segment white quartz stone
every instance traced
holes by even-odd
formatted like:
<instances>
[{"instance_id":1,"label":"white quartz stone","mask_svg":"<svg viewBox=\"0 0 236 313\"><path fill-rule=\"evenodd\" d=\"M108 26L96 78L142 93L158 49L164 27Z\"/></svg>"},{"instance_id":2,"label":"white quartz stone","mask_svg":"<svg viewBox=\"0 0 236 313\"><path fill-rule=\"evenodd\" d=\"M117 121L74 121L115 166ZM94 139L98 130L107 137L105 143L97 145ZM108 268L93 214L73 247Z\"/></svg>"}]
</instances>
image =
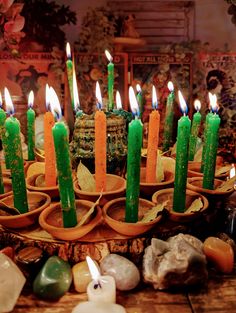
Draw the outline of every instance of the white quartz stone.
<instances>
[{"instance_id":1,"label":"white quartz stone","mask_svg":"<svg viewBox=\"0 0 236 313\"><path fill-rule=\"evenodd\" d=\"M12 311L15 305L24 285L26 280L24 276L17 266L9 257L2 253L0 253L0 312L8 312Z\"/></svg>"}]
</instances>

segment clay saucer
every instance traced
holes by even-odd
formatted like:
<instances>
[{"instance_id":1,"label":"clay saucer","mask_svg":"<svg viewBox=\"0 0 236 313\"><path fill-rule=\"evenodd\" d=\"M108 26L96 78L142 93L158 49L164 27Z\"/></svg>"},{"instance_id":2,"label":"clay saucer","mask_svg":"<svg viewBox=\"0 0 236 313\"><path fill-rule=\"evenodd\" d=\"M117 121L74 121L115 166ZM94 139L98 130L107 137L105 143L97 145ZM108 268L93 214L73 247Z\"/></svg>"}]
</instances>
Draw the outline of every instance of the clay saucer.
<instances>
[{"instance_id":1,"label":"clay saucer","mask_svg":"<svg viewBox=\"0 0 236 313\"><path fill-rule=\"evenodd\" d=\"M52 198L58 198L59 196L59 190L58 185L54 186L46 187L48 186L43 186L41 187L35 186L36 180L42 175L44 178L44 174L38 173L36 174L26 178L26 185L28 190L32 191L36 191L43 192L47 194Z\"/></svg>"},{"instance_id":2,"label":"clay saucer","mask_svg":"<svg viewBox=\"0 0 236 313\"><path fill-rule=\"evenodd\" d=\"M40 215L39 220L40 225L44 229L54 237L58 239L65 240L76 240L84 236L101 223L102 219L102 212L100 206L95 206L94 211L87 222L81 226L77 226L69 228L64 228L63 225L62 218L61 203L54 203L43 211ZM85 200L76 200L76 210L78 221L80 221L81 217L88 212L91 207L95 205L93 202Z\"/></svg>"},{"instance_id":3,"label":"clay saucer","mask_svg":"<svg viewBox=\"0 0 236 313\"><path fill-rule=\"evenodd\" d=\"M118 233L129 236L137 236L146 232L156 225L160 221L162 216L158 215L153 221L147 222L128 223L124 221L125 219L125 204L126 198L124 197L122 198L118 198L110 201L105 204L103 208L103 213L105 222L114 230ZM151 201L139 198L139 221L143 217L144 213L145 213L155 205Z\"/></svg>"},{"instance_id":4,"label":"clay saucer","mask_svg":"<svg viewBox=\"0 0 236 313\"><path fill-rule=\"evenodd\" d=\"M170 188L168 189L160 190L154 193L152 197L152 201L156 204L159 204L164 202L169 199L168 203L165 208L169 211L169 219L176 222L188 222L194 220L204 213L207 209L209 204L207 198L200 194L191 190L186 189L186 208L190 207L191 203L196 199L201 198L201 200L203 204L203 208L199 211L191 213L183 213L175 212L172 210L173 198L174 188Z\"/></svg>"},{"instance_id":5,"label":"clay saucer","mask_svg":"<svg viewBox=\"0 0 236 313\"><path fill-rule=\"evenodd\" d=\"M199 162L188 163L188 177L203 177L203 174L200 169L201 169L201 163ZM219 175L216 175L215 178L220 179L227 179L225 178L229 176L230 167L229 166L229 170ZM222 167L224 165L216 165L216 171Z\"/></svg>"},{"instance_id":6,"label":"clay saucer","mask_svg":"<svg viewBox=\"0 0 236 313\"><path fill-rule=\"evenodd\" d=\"M0 218L0 224L8 228L12 228L14 229L26 227L35 223L38 221L38 217L41 212L47 207L48 207L51 202L51 201L50 197L46 194L41 192L28 192L27 194L28 198L29 212L17 215L1 215ZM1 202L10 207L14 207L14 198L13 194L2 199Z\"/></svg>"},{"instance_id":7,"label":"clay saucer","mask_svg":"<svg viewBox=\"0 0 236 313\"><path fill-rule=\"evenodd\" d=\"M11 177L11 173L10 169L6 169L5 163L3 160L1 163L2 171L3 178L4 177L9 178ZM24 171L26 175L26 173L28 168L30 164L29 162L33 162L31 161L24 161Z\"/></svg>"},{"instance_id":8,"label":"clay saucer","mask_svg":"<svg viewBox=\"0 0 236 313\"><path fill-rule=\"evenodd\" d=\"M150 183L146 183L145 178L146 180L146 169L145 167L141 167L140 170L140 192L145 196L151 196L158 190L172 187L174 183L174 174L172 171L164 170L164 179L162 182Z\"/></svg>"},{"instance_id":9,"label":"clay saucer","mask_svg":"<svg viewBox=\"0 0 236 313\"><path fill-rule=\"evenodd\" d=\"M110 174L106 174L106 180L107 184L106 187L106 191L102 192L102 197L99 204L103 205L108 201L114 199L114 198L118 198L125 194L126 184L126 180L123 178L117 175ZM100 192L95 192L97 191L91 192L81 190L79 186L78 187L78 182L76 179L74 182L74 190L77 197L83 199L88 200L94 202L97 200L100 195Z\"/></svg>"}]
</instances>

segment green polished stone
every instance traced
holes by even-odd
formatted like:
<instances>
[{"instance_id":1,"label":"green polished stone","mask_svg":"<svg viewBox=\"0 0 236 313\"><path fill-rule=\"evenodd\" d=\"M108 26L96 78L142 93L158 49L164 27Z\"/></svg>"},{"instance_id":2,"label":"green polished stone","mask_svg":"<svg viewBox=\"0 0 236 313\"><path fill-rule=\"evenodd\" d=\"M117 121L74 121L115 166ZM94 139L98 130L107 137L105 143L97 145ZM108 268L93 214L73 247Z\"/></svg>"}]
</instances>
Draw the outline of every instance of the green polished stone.
<instances>
[{"instance_id":1,"label":"green polished stone","mask_svg":"<svg viewBox=\"0 0 236 313\"><path fill-rule=\"evenodd\" d=\"M56 256L53 256L48 259L39 273L36 277L33 283L33 290L36 295L42 298L49 299L57 299L64 295L69 289L72 281L72 272L69 263Z\"/></svg>"}]
</instances>

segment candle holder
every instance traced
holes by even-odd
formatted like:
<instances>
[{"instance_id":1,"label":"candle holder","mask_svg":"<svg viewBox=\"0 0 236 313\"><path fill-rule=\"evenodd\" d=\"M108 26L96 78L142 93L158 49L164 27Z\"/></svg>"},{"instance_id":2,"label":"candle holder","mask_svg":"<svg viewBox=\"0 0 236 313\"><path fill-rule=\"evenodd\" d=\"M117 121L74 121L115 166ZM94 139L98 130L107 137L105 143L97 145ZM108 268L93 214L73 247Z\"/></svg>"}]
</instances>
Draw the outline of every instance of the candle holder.
<instances>
[{"instance_id":1,"label":"candle holder","mask_svg":"<svg viewBox=\"0 0 236 313\"><path fill-rule=\"evenodd\" d=\"M62 218L61 205L60 203L55 203L47 208L40 214L39 221L40 226L54 237L58 239L65 240L69 241L78 239L84 236L94 229L98 225L102 222L102 212L99 206L95 206L94 211L87 222L81 226L77 226L68 228L63 228L63 222ZM84 215L85 215L94 204L93 202L85 200L76 200L76 213L79 222Z\"/></svg>"},{"instance_id":2,"label":"candle holder","mask_svg":"<svg viewBox=\"0 0 236 313\"><path fill-rule=\"evenodd\" d=\"M122 198L115 199L106 203L103 208L103 213L105 222L114 230L118 233L124 235L133 237L142 234L146 232L156 225L161 219L161 215L158 216L153 220L149 222L145 222L129 223L125 222L125 208L126 198L124 197ZM139 206L138 210L139 214L139 221L143 217L144 213L145 213L155 205L150 201L139 198Z\"/></svg>"},{"instance_id":3,"label":"candle holder","mask_svg":"<svg viewBox=\"0 0 236 313\"><path fill-rule=\"evenodd\" d=\"M187 188L193 191L198 192L202 194L207 197L210 202L216 202L222 199L223 200L227 197L231 195L234 191L234 187L233 186L230 190L226 191L217 190L217 186L218 188L223 182L223 181L218 179L214 179L214 185L215 189L214 190L206 189L202 187L203 181L203 177L192 177L187 179Z\"/></svg>"},{"instance_id":4,"label":"candle holder","mask_svg":"<svg viewBox=\"0 0 236 313\"><path fill-rule=\"evenodd\" d=\"M152 201L156 204L166 202L164 201L169 200L165 208L168 210L169 214L169 218L171 221L183 223L190 222L198 218L205 213L207 209L209 204L207 198L205 197L201 194L187 189L186 192L186 205L185 203L186 208L188 208L194 200L200 198L203 204L203 206L200 211L189 213L184 213L174 212L172 208L173 202L173 200L174 188L170 188L168 189L160 190L154 193L152 197Z\"/></svg>"},{"instance_id":5,"label":"candle holder","mask_svg":"<svg viewBox=\"0 0 236 313\"><path fill-rule=\"evenodd\" d=\"M145 167L141 167L140 170L140 192L145 198L146 196L148 197L152 196L156 191L163 189L172 187L174 184L174 173L165 169L164 172L164 180L161 182L152 183L148 183L145 181L146 177L146 169Z\"/></svg>"},{"instance_id":6,"label":"candle holder","mask_svg":"<svg viewBox=\"0 0 236 313\"><path fill-rule=\"evenodd\" d=\"M50 197L46 194L41 192L28 192L27 194L28 198L29 212L16 215L1 215L0 218L0 224L8 228L16 229L26 227L31 225L37 222L38 221L38 217L41 212L50 205L51 201ZM10 207L14 207L14 198L13 194L2 199L1 202Z\"/></svg>"},{"instance_id":7,"label":"candle holder","mask_svg":"<svg viewBox=\"0 0 236 313\"><path fill-rule=\"evenodd\" d=\"M10 179L3 177L4 191L6 191L2 194L0 194L0 200L12 194L12 184Z\"/></svg>"},{"instance_id":8,"label":"candle holder","mask_svg":"<svg viewBox=\"0 0 236 313\"><path fill-rule=\"evenodd\" d=\"M3 177L9 178L11 177L11 173L10 169L7 169L5 165L5 162L3 161L1 161L2 173ZM33 161L24 161L24 170L26 175L28 168L30 165L30 163L28 163Z\"/></svg>"},{"instance_id":9,"label":"candle holder","mask_svg":"<svg viewBox=\"0 0 236 313\"><path fill-rule=\"evenodd\" d=\"M203 173L201 171L201 164L200 162L196 162L190 163L189 161L188 166L188 177L203 177ZM225 180L229 175L230 167L229 170L225 172L218 175L215 175L215 178ZM216 165L216 171L222 167L223 166L218 163L218 165Z\"/></svg>"},{"instance_id":10,"label":"candle holder","mask_svg":"<svg viewBox=\"0 0 236 313\"><path fill-rule=\"evenodd\" d=\"M78 198L88 200L94 202L98 199L101 193L103 195L102 196L99 203L103 205L107 202L115 198L118 198L125 194L126 184L126 180L123 178L119 176L111 174L106 174L106 191L100 193L95 191L93 192L85 191L81 190L76 179L74 182L74 189L75 193Z\"/></svg>"},{"instance_id":11,"label":"candle holder","mask_svg":"<svg viewBox=\"0 0 236 313\"><path fill-rule=\"evenodd\" d=\"M40 173L38 173L36 174L26 178L26 185L28 190L33 191L43 192L47 194L52 198L54 199L59 197L59 190L58 185L54 186L36 186L36 182L39 177L42 176L44 179L45 182L45 175Z\"/></svg>"}]
</instances>

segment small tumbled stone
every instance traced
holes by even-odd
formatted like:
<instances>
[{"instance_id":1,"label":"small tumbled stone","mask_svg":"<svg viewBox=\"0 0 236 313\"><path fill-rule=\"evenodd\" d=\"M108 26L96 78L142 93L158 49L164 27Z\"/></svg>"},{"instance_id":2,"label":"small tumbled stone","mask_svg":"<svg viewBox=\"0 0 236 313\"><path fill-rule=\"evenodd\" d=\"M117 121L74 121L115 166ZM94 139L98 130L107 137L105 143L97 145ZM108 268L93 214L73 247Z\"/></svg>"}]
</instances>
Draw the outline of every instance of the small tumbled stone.
<instances>
[{"instance_id":1,"label":"small tumbled stone","mask_svg":"<svg viewBox=\"0 0 236 313\"><path fill-rule=\"evenodd\" d=\"M218 270L222 272L223 273L230 273L233 271L234 261L234 253L232 247L227 243L220 239L216 237L208 237L205 241L203 245L203 250L208 260L212 262Z\"/></svg>"},{"instance_id":2,"label":"small tumbled stone","mask_svg":"<svg viewBox=\"0 0 236 313\"><path fill-rule=\"evenodd\" d=\"M1 250L0 249L0 253L2 253L6 255L13 260L14 260L14 255L15 253L13 248L9 246L7 247L6 247Z\"/></svg>"},{"instance_id":3,"label":"small tumbled stone","mask_svg":"<svg viewBox=\"0 0 236 313\"><path fill-rule=\"evenodd\" d=\"M75 289L78 292L86 292L88 284L92 279L88 266L86 261L83 261L76 264L72 267L73 280ZM99 267L95 261L94 262L97 266L98 270L99 268Z\"/></svg>"},{"instance_id":4,"label":"small tumbled stone","mask_svg":"<svg viewBox=\"0 0 236 313\"><path fill-rule=\"evenodd\" d=\"M100 265L101 271L103 275L109 275L114 277L116 284L116 288L119 290L130 290L136 287L138 284L140 280L140 274L138 269L135 264L126 258L116 254L109 254L102 260Z\"/></svg>"},{"instance_id":5,"label":"small tumbled stone","mask_svg":"<svg viewBox=\"0 0 236 313\"><path fill-rule=\"evenodd\" d=\"M46 262L36 277L33 283L33 290L36 295L42 298L49 299L57 299L64 295L69 289L72 281L72 272L69 263L56 256L51 256Z\"/></svg>"}]
</instances>

